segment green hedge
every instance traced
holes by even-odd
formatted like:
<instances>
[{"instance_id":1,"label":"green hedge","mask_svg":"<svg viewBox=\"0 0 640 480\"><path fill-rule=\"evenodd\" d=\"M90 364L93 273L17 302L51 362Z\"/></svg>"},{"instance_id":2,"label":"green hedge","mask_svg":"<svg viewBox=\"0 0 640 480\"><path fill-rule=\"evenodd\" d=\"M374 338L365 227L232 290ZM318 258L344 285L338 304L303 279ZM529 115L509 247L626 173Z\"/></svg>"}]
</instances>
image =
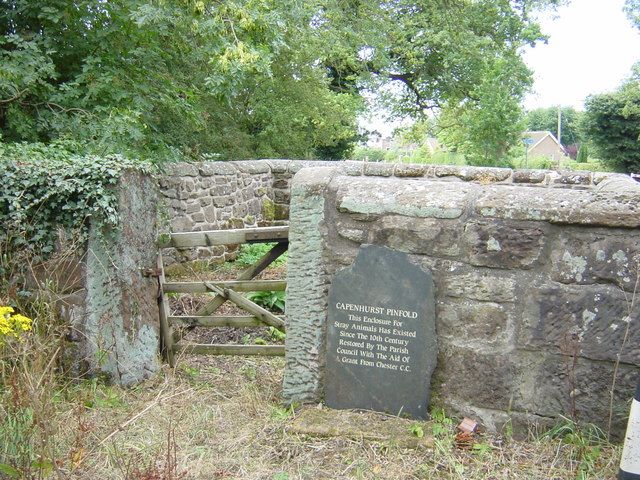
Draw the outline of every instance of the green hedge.
<instances>
[{"instance_id":1,"label":"green hedge","mask_svg":"<svg viewBox=\"0 0 640 480\"><path fill-rule=\"evenodd\" d=\"M3 180L0 196L0 249L4 252L19 249L27 249L39 254L47 255L53 251L58 228L73 232L81 240L86 239L90 218L97 227L107 227L104 232L117 228L119 220L115 187L122 172L129 169L150 171L150 164L114 155L103 157L78 155L77 145L70 143L43 144L35 143L6 144L0 142L0 176Z\"/></svg>"}]
</instances>

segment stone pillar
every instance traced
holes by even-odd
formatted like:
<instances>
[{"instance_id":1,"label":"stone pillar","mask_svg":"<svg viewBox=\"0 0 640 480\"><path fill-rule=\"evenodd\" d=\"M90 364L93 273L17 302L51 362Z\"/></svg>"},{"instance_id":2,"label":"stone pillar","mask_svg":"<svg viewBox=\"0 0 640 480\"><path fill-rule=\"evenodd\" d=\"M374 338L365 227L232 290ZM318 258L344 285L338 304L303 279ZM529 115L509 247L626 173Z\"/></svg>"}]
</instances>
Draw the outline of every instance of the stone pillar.
<instances>
[{"instance_id":1,"label":"stone pillar","mask_svg":"<svg viewBox=\"0 0 640 480\"><path fill-rule=\"evenodd\" d=\"M63 315L71 327L70 339L76 344L73 353L74 373L81 375L104 376L116 384L131 385L151 377L161 367L158 356L159 328L157 299L158 279L148 273L156 267L157 249L155 245L157 225L157 196L155 182L149 176L135 172L127 172L121 178L118 185L118 206L121 223L119 231L103 232L92 225L85 255L81 288L62 300Z\"/></svg>"}]
</instances>

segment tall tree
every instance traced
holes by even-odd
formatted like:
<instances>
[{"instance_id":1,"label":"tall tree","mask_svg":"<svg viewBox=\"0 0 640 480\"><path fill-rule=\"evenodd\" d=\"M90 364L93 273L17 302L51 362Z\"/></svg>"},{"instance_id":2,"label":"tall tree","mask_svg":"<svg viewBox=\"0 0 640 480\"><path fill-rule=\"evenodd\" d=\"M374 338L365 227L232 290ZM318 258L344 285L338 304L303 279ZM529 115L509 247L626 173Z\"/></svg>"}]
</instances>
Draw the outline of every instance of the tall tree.
<instances>
[{"instance_id":1,"label":"tall tree","mask_svg":"<svg viewBox=\"0 0 640 480\"><path fill-rule=\"evenodd\" d=\"M314 33L306 26L309 13L299 2L274 0L218 2L188 0L146 1L136 0L80 0L73 2L62 0L6 0L0 3L0 131L5 140L49 140L53 138L82 139L96 152L128 150L165 155L177 149L190 153L211 152L228 157L270 155L314 156L317 149L333 147L354 137L357 132L356 116L362 105L358 98L331 90L322 68L313 66L318 57L303 41ZM270 137L277 132L284 132L279 142Z\"/></svg>"},{"instance_id":2,"label":"tall tree","mask_svg":"<svg viewBox=\"0 0 640 480\"><path fill-rule=\"evenodd\" d=\"M364 89L382 91L393 114L421 116L429 109L443 109L497 123L513 121L515 111L508 97L518 100L531 79L519 55L520 49L544 38L530 16L531 9L559 0L437 0L426 2L399 0L221 0L74 0L0 0L0 132L5 140L78 139L96 152L129 150L162 156L178 150L196 155L209 151L227 158L255 156L344 156L357 138L356 114L363 108L362 95ZM506 146L496 146L495 128L469 130L466 142L494 145L491 152L502 152Z\"/></svg>"},{"instance_id":3,"label":"tall tree","mask_svg":"<svg viewBox=\"0 0 640 480\"><path fill-rule=\"evenodd\" d=\"M581 129L581 124L582 112L577 111L572 107L560 107L561 127L561 144L566 145L579 144L584 141ZM548 107L535 109L527 112L525 116L526 128L529 130L537 130L550 131L558 138L558 107Z\"/></svg>"},{"instance_id":4,"label":"tall tree","mask_svg":"<svg viewBox=\"0 0 640 480\"><path fill-rule=\"evenodd\" d=\"M626 82L616 92L590 96L585 103L585 129L586 133L596 148L596 154L605 162L613 167L626 172L640 172L640 77L636 76Z\"/></svg>"},{"instance_id":5,"label":"tall tree","mask_svg":"<svg viewBox=\"0 0 640 480\"><path fill-rule=\"evenodd\" d=\"M506 165L508 150L518 142L522 128L522 111L520 106L525 90L524 86L528 84L529 72L522 64L504 59L500 59L486 72L483 82L472 90L476 101L455 103L451 102L445 107L439 120L440 132L439 137L445 144L466 155L468 162L477 165Z\"/></svg>"},{"instance_id":6,"label":"tall tree","mask_svg":"<svg viewBox=\"0 0 640 480\"><path fill-rule=\"evenodd\" d=\"M537 25L530 17L531 10L558 2L542 2L497 0L439 0L431 2L415 2L400 0L385 2L364 1L354 2L335 1L342 10L341 16L325 14L323 18L341 23L338 31L352 25L350 40L359 42L350 57L333 67L344 79L362 73L370 80L363 85L380 89L388 107L397 116L411 116L419 118L429 111L440 113L441 139L450 147L466 153L475 163L492 163L501 161L510 147L517 142L521 113L520 103L526 90L532 83L531 74L522 61L520 54L521 48L545 39Z\"/></svg>"}]
</instances>

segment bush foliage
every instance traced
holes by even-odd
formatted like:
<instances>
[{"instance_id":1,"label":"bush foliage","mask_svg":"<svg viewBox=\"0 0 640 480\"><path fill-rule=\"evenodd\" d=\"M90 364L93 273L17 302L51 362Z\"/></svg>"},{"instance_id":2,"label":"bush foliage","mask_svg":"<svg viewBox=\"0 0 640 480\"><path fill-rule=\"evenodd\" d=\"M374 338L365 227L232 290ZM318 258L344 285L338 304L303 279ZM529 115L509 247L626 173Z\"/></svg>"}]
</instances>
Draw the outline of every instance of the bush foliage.
<instances>
[{"instance_id":1,"label":"bush foliage","mask_svg":"<svg viewBox=\"0 0 640 480\"><path fill-rule=\"evenodd\" d=\"M0 143L0 170L4 184L0 192L0 250L26 249L45 254L52 253L59 228L77 233L81 239L86 238L90 217L96 227L102 228L105 232L117 228L119 220L115 187L122 172L128 169L150 171L150 166L118 155L100 156L77 156L74 144L55 144L47 146L39 143L6 145Z\"/></svg>"},{"instance_id":2,"label":"bush foliage","mask_svg":"<svg viewBox=\"0 0 640 480\"><path fill-rule=\"evenodd\" d=\"M585 128L588 135L596 148L596 152L605 163L613 168L628 172L640 172L640 73L636 73L636 77L626 82L614 92L591 96L586 100Z\"/></svg>"}]
</instances>

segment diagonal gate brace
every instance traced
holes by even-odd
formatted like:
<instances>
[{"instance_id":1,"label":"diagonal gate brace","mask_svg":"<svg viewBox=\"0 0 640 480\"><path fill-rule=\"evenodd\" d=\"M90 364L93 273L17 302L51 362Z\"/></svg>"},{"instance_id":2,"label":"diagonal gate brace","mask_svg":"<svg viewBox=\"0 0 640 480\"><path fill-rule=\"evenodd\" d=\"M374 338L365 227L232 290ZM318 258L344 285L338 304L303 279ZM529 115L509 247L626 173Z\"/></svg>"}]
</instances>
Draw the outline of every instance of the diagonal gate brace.
<instances>
[{"instance_id":1,"label":"diagonal gate brace","mask_svg":"<svg viewBox=\"0 0 640 480\"><path fill-rule=\"evenodd\" d=\"M283 320L260 306L252 302L243 296L230 289L223 289L208 282L204 282L208 289L215 293L223 299L223 302L229 300L253 315L265 324L272 326L280 331L284 331L284 327L285 325Z\"/></svg>"},{"instance_id":2,"label":"diagonal gate brace","mask_svg":"<svg viewBox=\"0 0 640 480\"><path fill-rule=\"evenodd\" d=\"M252 265L242 272L237 278L237 280L251 280L265 269L287 251L288 247L288 241L278 242L278 243L253 265ZM199 309L195 314L195 316L205 316L210 315L222 305L226 300L225 298L217 294L211 301Z\"/></svg>"}]
</instances>

